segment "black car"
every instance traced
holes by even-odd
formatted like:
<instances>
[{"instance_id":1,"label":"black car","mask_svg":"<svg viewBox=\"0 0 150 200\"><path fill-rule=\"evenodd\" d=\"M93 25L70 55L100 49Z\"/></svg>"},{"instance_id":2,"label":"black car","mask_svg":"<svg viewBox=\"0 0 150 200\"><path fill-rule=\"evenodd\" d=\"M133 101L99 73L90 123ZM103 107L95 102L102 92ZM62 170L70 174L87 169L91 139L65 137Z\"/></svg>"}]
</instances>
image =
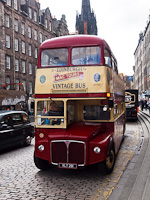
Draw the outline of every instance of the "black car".
<instances>
[{"instance_id":1,"label":"black car","mask_svg":"<svg viewBox=\"0 0 150 200\"><path fill-rule=\"evenodd\" d=\"M16 146L21 144L25 146L29 146L31 143L31 141L34 136L34 127L30 122L29 118L26 112L22 111L0 111L0 150L3 150L10 147Z\"/></svg>"}]
</instances>

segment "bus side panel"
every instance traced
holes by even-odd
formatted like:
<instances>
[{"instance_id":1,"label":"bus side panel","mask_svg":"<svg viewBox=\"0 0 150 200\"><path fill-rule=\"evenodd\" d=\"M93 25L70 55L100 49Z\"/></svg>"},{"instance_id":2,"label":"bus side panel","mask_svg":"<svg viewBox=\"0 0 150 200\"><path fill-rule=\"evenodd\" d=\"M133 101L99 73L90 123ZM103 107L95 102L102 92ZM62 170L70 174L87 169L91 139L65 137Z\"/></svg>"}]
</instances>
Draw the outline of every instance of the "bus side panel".
<instances>
[{"instance_id":1,"label":"bus side panel","mask_svg":"<svg viewBox=\"0 0 150 200\"><path fill-rule=\"evenodd\" d=\"M114 135L113 139L115 144L115 152L117 153L118 151L124 136L125 128L125 113L119 117L114 123L114 133L113 137Z\"/></svg>"},{"instance_id":2,"label":"bus side panel","mask_svg":"<svg viewBox=\"0 0 150 200\"><path fill-rule=\"evenodd\" d=\"M119 117L114 123L109 123L109 127L106 131L106 132L99 135L90 142L89 147L89 163L87 164L92 164L104 161L106 158L108 154L110 141L110 138L112 138L114 143L115 151L117 153L121 144L124 135L125 129L125 113ZM96 146L100 147L101 151L99 154L94 153L93 149L94 149L95 145Z\"/></svg>"},{"instance_id":3,"label":"bus side panel","mask_svg":"<svg viewBox=\"0 0 150 200\"><path fill-rule=\"evenodd\" d=\"M124 83L122 79L116 74L117 73L113 71L112 78L113 76L112 80L113 84L112 88L113 86L113 92L115 95L124 96L125 94Z\"/></svg>"}]
</instances>

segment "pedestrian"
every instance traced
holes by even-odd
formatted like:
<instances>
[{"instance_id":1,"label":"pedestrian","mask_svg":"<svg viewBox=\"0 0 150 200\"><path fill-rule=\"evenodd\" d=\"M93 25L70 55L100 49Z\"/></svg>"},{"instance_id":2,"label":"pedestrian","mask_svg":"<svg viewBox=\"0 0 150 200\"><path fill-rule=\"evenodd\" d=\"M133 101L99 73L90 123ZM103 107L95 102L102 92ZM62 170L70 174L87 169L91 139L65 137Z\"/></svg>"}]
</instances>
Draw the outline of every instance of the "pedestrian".
<instances>
[{"instance_id":1,"label":"pedestrian","mask_svg":"<svg viewBox=\"0 0 150 200\"><path fill-rule=\"evenodd\" d=\"M142 98L140 102L141 110L143 111L144 106L144 102Z\"/></svg>"},{"instance_id":2,"label":"pedestrian","mask_svg":"<svg viewBox=\"0 0 150 200\"><path fill-rule=\"evenodd\" d=\"M149 116L150 114L150 99L147 103L147 104L149 111Z\"/></svg>"},{"instance_id":3,"label":"pedestrian","mask_svg":"<svg viewBox=\"0 0 150 200\"><path fill-rule=\"evenodd\" d=\"M144 107L146 111L147 109L147 100L144 100Z\"/></svg>"}]
</instances>

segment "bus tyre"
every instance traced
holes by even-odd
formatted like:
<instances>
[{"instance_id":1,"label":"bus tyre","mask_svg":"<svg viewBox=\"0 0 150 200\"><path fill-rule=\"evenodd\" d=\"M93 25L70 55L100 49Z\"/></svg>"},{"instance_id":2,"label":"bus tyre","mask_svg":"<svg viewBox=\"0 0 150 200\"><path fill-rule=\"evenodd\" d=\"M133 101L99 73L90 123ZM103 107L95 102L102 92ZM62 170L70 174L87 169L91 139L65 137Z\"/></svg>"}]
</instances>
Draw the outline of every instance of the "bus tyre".
<instances>
[{"instance_id":1,"label":"bus tyre","mask_svg":"<svg viewBox=\"0 0 150 200\"><path fill-rule=\"evenodd\" d=\"M102 174L110 174L113 170L115 163L115 159L116 159L114 146L112 146L109 151L107 158L103 161L103 163L102 161L100 166Z\"/></svg>"},{"instance_id":2,"label":"bus tyre","mask_svg":"<svg viewBox=\"0 0 150 200\"><path fill-rule=\"evenodd\" d=\"M46 170L50 169L50 165L48 161L46 160L44 160L35 156L35 152L34 155L34 162L37 168L39 168L41 170Z\"/></svg>"}]
</instances>

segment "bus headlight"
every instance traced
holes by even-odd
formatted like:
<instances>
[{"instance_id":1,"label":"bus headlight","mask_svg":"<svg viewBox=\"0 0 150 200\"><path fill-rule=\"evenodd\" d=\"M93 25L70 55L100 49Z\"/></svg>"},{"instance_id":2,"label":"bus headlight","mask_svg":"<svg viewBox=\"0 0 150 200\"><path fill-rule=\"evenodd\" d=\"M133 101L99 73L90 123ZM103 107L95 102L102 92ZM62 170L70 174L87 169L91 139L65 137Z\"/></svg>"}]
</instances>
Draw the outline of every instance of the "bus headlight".
<instances>
[{"instance_id":1,"label":"bus headlight","mask_svg":"<svg viewBox=\"0 0 150 200\"><path fill-rule=\"evenodd\" d=\"M39 151L44 151L44 146L43 145L39 145L38 147Z\"/></svg>"},{"instance_id":2,"label":"bus headlight","mask_svg":"<svg viewBox=\"0 0 150 200\"><path fill-rule=\"evenodd\" d=\"M98 147L96 147L93 149L95 153L100 153L101 149Z\"/></svg>"}]
</instances>

